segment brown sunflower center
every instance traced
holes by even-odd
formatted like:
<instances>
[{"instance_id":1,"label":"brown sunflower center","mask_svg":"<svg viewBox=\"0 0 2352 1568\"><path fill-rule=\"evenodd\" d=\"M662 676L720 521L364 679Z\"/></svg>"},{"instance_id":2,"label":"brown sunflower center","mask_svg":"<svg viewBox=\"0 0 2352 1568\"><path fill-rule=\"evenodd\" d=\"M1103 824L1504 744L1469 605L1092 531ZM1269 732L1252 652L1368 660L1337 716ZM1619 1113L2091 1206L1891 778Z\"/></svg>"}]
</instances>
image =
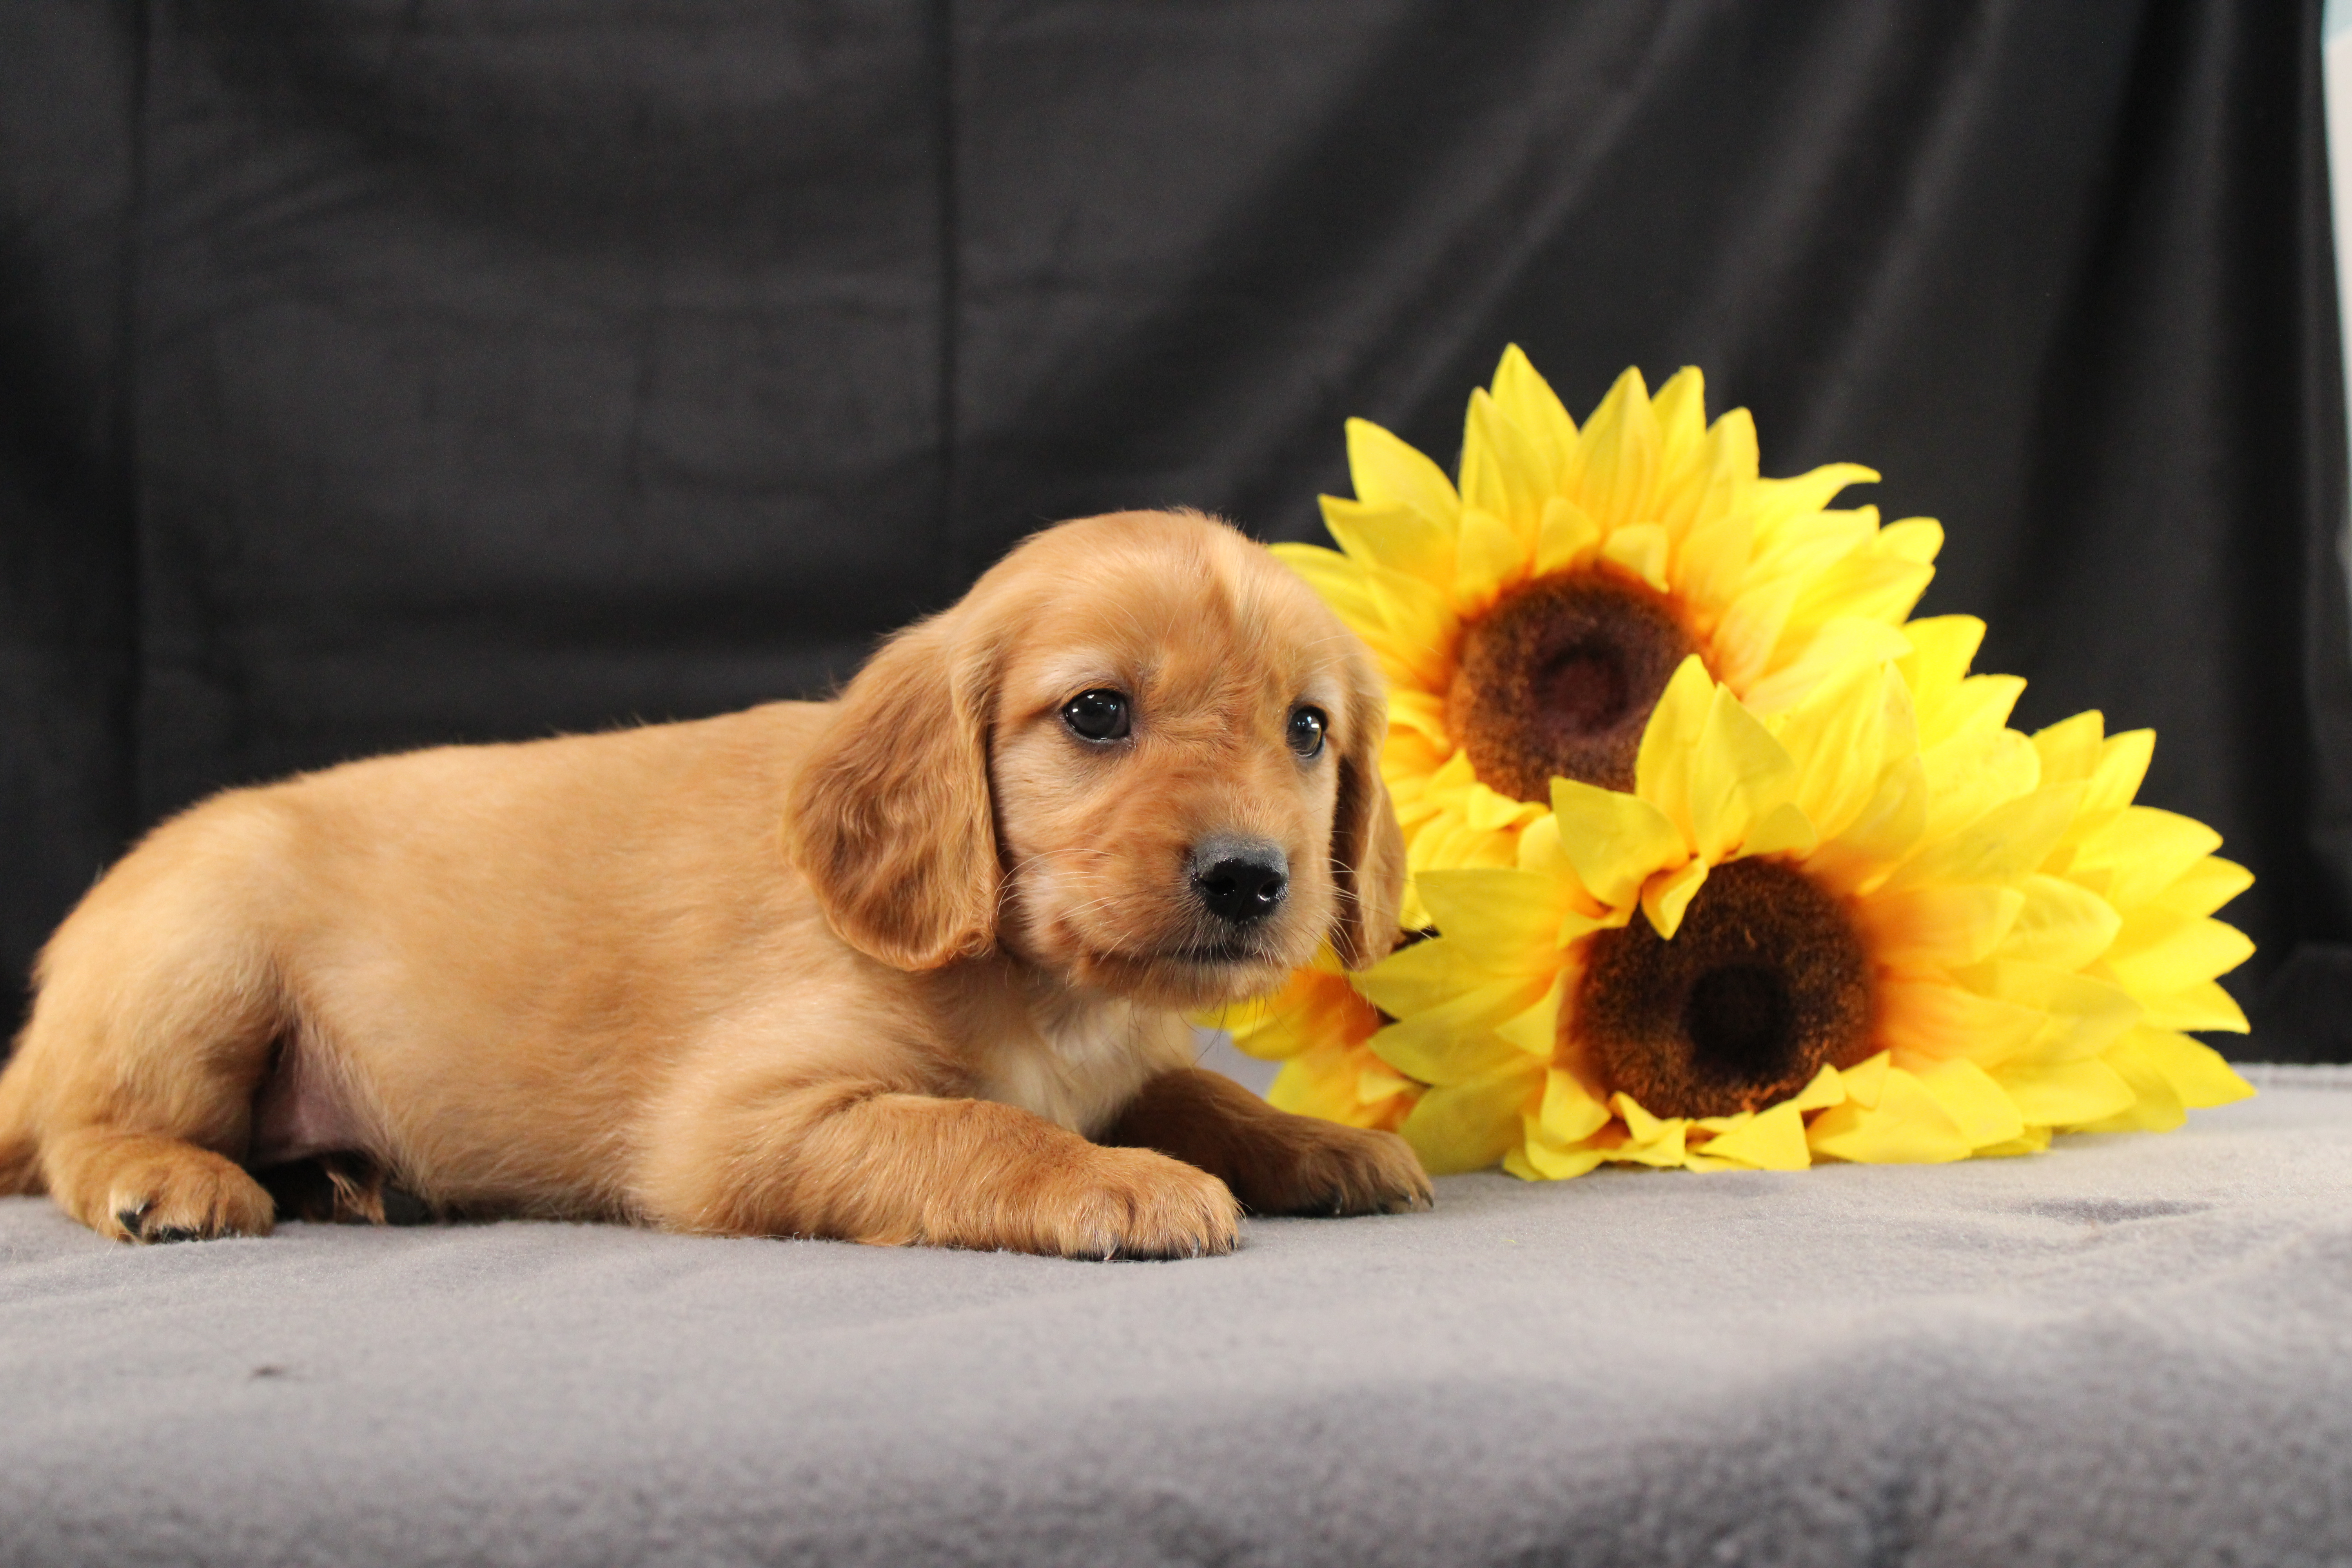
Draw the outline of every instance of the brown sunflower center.
<instances>
[{"instance_id":1,"label":"brown sunflower center","mask_svg":"<svg viewBox=\"0 0 2352 1568\"><path fill-rule=\"evenodd\" d=\"M1511 593L1465 631L1447 701L1447 724L1467 752L1479 778L1491 788L1523 801L1548 802L1550 779L1558 775L1623 791L1633 787L1635 761L1648 716L1682 660L1695 650L1692 638L1663 596L1628 581L1598 571L1579 571L1538 579Z\"/></svg>"},{"instance_id":2,"label":"brown sunflower center","mask_svg":"<svg viewBox=\"0 0 2352 1568\"><path fill-rule=\"evenodd\" d=\"M1690 904L1674 940L1662 939L1644 917L1591 937L1573 1007L1563 1010L1562 1044L1608 1091L1625 1091L1654 1114L1668 1117L1714 1116L1759 1109L1802 1089L1824 1064L1848 1068L1872 1054L1872 998L1867 952L1836 900L1795 868L1769 859L1740 859L1715 868Z\"/></svg>"}]
</instances>

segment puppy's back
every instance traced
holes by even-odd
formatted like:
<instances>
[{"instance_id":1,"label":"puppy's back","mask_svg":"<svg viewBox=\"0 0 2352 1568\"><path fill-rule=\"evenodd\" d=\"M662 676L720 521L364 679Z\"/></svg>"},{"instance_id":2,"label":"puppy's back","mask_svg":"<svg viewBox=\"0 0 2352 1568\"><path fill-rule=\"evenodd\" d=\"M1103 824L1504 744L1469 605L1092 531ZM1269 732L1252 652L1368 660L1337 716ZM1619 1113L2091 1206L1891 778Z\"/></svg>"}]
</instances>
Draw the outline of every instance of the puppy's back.
<instances>
[{"instance_id":1,"label":"puppy's back","mask_svg":"<svg viewBox=\"0 0 2352 1568\"><path fill-rule=\"evenodd\" d=\"M755 944L796 908L777 836L785 788L798 759L831 716L830 704L780 703L711 720L508 745L450 747L374 759L213 797L160 826L91 889L41 952L32 1018L0 1080L0 1192L33 1189L37 1133L152 1103L143 1121L196 1131L194 1142L235 1156L247 1140L246 1106L277 1042L299 1031L314 1047L362 1037L391 1047L370 1054L371 1100L444 1116L438 1137L496 1140L504 1129L467 1127L454 1081L494 1074L561 1119L572 1095L548 1072L551 1047L589 1047L615 1017L706 1010L719 999L679 994L678 976L710 973L707 965L668 962L678 945ZM239 1080L241 1094L219 1094L222 1070Z\"/></svg>"}]
</instances>

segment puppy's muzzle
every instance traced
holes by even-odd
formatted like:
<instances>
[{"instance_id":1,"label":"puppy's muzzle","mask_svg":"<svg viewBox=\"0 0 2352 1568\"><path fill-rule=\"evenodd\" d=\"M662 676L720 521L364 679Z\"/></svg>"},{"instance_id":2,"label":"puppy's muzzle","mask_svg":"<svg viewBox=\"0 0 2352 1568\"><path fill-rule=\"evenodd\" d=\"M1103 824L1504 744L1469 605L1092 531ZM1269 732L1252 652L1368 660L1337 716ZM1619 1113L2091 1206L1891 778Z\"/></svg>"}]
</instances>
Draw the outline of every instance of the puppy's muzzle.
<instances>
[{"instance_id":1,"label":"puppy's muzzle","mask_svg":"<svg viewBox=\"0 0 2352 1568\"><path fill-rule=\"evenodd\" d=\"M1235 928L1246 928L1277 910L1286 895L1288 882L1286 856L1279 847L1264 840L1221 836L1203 840L1194 848L1190 862L1191 885L1195 898L1214 918Z\"/></svg>"}]
</instances>

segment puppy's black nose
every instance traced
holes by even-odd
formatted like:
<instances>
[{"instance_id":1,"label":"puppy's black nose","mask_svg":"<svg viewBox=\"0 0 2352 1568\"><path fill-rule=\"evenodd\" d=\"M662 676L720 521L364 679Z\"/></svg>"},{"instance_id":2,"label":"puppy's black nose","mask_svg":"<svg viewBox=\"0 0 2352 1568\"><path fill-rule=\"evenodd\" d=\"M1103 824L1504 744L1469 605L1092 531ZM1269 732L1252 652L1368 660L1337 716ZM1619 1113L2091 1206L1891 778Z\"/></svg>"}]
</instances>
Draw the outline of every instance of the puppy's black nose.
<instances>
[{"instance_id":1,"label":"puppy's black nose","mask_svg":"<svg viewBox=\"0 0 2352 1568\"><path fill-rule=\"evenodd\" d=\"M1220 920L1237 926L1247 925L1273 912L1281 904L1287 889L1287 859L1280 847L1260 840L1222 837L1205 840L1194 849L1191 861L1191 877L1195 894L1211 912Z\"/></svg>"}]
</instances>

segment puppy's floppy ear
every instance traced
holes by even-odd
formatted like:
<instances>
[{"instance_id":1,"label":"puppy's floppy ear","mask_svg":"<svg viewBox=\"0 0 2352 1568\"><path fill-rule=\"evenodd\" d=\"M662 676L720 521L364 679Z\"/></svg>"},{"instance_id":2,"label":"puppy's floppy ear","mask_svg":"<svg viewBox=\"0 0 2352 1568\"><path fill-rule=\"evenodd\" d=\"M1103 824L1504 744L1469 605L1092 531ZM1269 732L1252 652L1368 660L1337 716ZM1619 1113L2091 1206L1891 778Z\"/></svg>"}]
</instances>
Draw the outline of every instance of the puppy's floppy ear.
<instances>
[{"instance_id":1,"label":"puppy's floppy ear","mask_svg":"<svg viewBox=\"0 0 2352 1568\"><path fill-rule=\"evenodd\" d=\"M1330 941L1343 965L1360 969L1386 955L1398 940L1401 902L1406 873L1406 848L1380 772L1379 758L1387 731L1386 702L1377 676L1367 667L1356 670L1346 747L1339 758L1331 856L1338 901Z\"/></svg>"},{"instance_id":2,"label":"puppy's floppy ear","mask_svg":"<svg viewBox=\"0 0 2352 1568\"><path fill-rule=\"evenodd\" d=\"M898 968L920 971L987 952L993 946L1001 877L990 797L985 739L993 679L993 654L961 645L959 616L952 611L903 631L881 648L845 689L830 725L793 784L784 832L787 854L814 890L835 932L863 952Z\"/></svg>"}]
</instances>

